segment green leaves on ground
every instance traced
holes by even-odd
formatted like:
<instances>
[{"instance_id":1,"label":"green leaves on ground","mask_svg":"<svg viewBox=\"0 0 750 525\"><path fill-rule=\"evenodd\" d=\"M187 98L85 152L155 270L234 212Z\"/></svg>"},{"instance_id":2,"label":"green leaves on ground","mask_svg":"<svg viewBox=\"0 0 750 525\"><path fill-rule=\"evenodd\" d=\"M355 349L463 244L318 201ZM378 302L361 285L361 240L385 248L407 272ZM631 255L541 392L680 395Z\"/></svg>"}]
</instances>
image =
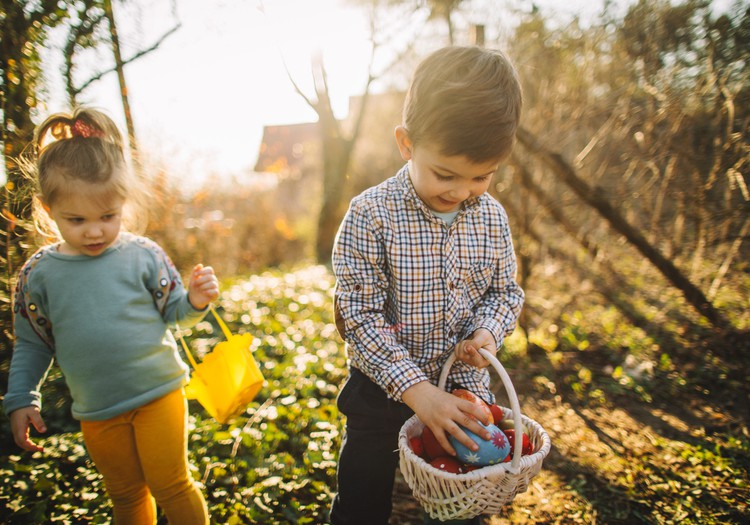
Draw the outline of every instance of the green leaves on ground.
<instances>
[{"instance_id":1,"label":"green leaves on ground","mask_svg":"<svg viewBox=\"0 0 750 525\"><path fill-rule=\"evenodd\" d=\"M194 478L202 484L214 523L228 524L251 523L277 524L325 523L335 481L336 454L341 443L335 397L347 371L342 346L332 321L332 276L322 267L311 267L290 274L267 273L231 284L222 295L218 310L233 333L250 332L254 337L253 350L267 383L245 413L230 424L221 426L207 416L198 402L190 401L190 456ZM44 439L45 454L24 455L20 453L0 458L0 515L4 523L108 523L111 508L100 477L85 452L80 433L65 433ZM224 337L209 317L184 334L199 356ZM66 394L60 389L46 392L48 407L53 407L52 397Z\"/></svg>"},{"instance_id":2,"label":"green leaves on ground","mask_svg":"<svg viewBox=\"0 0 750 525\"><path fill-rule=\"evenodd\" d=\"M746 373L705 353L702 362L695 361L696 348L711 347L699 334L649 333L628 323L614 308L592 305L585 311L565 313L556 325L533 328L525 339L521 329L506 342L503 357L522 403L522 409L549 431L554 447L527 493L518 496L502 516L492 517L492 525L527 523L592 523L705 524L744 523L748 520L750 443L745 415ZM342 425L334 401L347 372L344 350L332 320L333 278L324 267L315 266L288 273L274 271L225 284L217 309L234 333L249 332L255 337L252 348L267 383L242 416L224 426L207 417L199 404L191 400L189 455L194 475L205 493L214 524L326 524L327 513L335 487L335 470ZM20 453L9 438L7 418L0 412L0 442L6 455L0 456L0 522L10 525L34 523L98 524L110 522L111 507L99 475L89 459L70 418L68 394L56 369L44 386L46 422L53 429L43 441L45 452L31 456ZM210 317L184 333L199 358L224 337ZM393 506L399 525L422 524L421 512L402 482Z\"/></svg>"}]
</instances>

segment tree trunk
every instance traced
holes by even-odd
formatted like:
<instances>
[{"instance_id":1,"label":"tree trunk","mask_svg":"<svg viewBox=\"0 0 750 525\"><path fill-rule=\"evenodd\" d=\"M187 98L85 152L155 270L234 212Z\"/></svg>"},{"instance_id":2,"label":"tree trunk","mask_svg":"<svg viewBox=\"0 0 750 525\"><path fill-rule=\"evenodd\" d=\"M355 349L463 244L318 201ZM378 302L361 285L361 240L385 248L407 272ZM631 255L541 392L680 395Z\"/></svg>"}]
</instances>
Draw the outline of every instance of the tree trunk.
<instances>
[{"instance_id":1,"label":"tree trunk","mask_svg":"<svg viewBox=\"0 0 750 525\"><path fill-rule=\"evenodd\" d=\"M109 23L112 51L114 56L120 89L120 94L126 123L131 156L134 161L137 159L137 144L134 126L128 98L128 92L124 72L124 65L121 53L118 34L112 4L112 0L104 0L104 6L106 15Z\"/></svg>"},{"instance_id":2,"label":"tree trunk","mask_svg":"<svg viewBox=\"0 0 750 525\"><path fill-rule=\"evenodd\" d=\"M324 64L320 61L314 64L313 74L316 91L316 102L305 98L318 115L323 148L323 196L318 221L318 229L316 239L316 258L319 263L326 264L330 263L336 234L345 211L346 203L344 199L347 177L355 144L359 136L369 97L369 87L374 77L369 77L359 108L353 131L347 139L344 135L340 125L333 112ZM297 91L302 94L296 84Z\"/></svg>"},{"instance_id":3,"label":"tree trunk","mask_svg":"<svg viewBox=\"0 0 750 525\"><path fill-rule=\"evenodd\" d=\"M660 253L644 236L613 208L601 189L590 186L576 174L574 169L557 153L551 151L541 144L530 132L523 128L518 128L517 137L520 143L544 162L558 178L574 191L583 201L598 211L611 227L621 234L652 264L656 267L669 282L682 292L687 301L705 318L715 327L723 329L730 328L729 322L713 305L700 290L669 260Z\"/></svg>"},{"instance_id":4,"label":"tree trunk","mask_svg":"<svg viewBox=\"0 0 750 525\"><path fill-rule=\"evenodd\" d=\"M316 240L316 258L319 263L327 264L331 259L334 240L343 214L342 209L343 205L344 185L349 163L349 142L339 136L330 133L330 123L326 126L321 118L321 130L324 136L323 145L323 195L321 207L318 219L318 228Z\"/></svg>"}]
</instances>

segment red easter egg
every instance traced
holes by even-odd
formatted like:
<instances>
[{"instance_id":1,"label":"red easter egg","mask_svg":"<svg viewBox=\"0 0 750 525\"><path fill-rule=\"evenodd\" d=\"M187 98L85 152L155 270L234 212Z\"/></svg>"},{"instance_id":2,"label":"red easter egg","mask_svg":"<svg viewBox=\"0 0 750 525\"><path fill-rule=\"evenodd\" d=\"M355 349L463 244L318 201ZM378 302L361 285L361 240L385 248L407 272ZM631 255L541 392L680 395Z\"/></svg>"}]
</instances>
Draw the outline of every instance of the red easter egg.
<instances>
[{"instance_id":1,"label":"red easter egg","mask_svg":"<svg viewBox=\"0 0 750 525\"><path fill-rule=\"evenodd\" d=\"M440 444L434 434L429 427L425 426L422 435L422 440L425 454L430 459L442 456L451 456Z\"/></svg>"},{"instance_id":2,"label":"red easter egg","mask_svg":"<svg viewBox=\"0 0 750 525\"><path fill-rule=\"evenodd\" d=\"M501 407L495 404L489 406L491 412L494 420L494 424L499 427L501 422L504 417L504 413Z\"/></svg>"},{"instance_id":3,"label":"red easter egg","mask_svg":"<svg viewBox=\"0 0 750 525\"><path fill-rule=\"evenodd\" d=\"M437 469L456 474L461 473L461 464L457 460L450 456L441 456L437 457L430 461L430 464Z\"/></svg>"},{"instance_id":4,"label":"red easter egg","mask_svg":"<svg viewBox=\"0 0 750 525\"><path fill-rule=\"evenodd\" d=\"M533 451L532 446L529 438L527 434L523 432L522 437L523 440L522 445L522 455L530 455ZM509 429L504 431L509 443L511 448L511 453L515 449L515 444L516 434L515 429Z\"/></svg>"},{"instance_id":5,"label":"red easter egg","mask_svg":"<svg viewBox=\"0 0 750 525\"><path fill-rule=\"evenodd\" d=\"M415 436L409 439L410 447L415 454L421 457L423 457L425 454L424 444L421 436Z\"/></svg>"}]
</instances>

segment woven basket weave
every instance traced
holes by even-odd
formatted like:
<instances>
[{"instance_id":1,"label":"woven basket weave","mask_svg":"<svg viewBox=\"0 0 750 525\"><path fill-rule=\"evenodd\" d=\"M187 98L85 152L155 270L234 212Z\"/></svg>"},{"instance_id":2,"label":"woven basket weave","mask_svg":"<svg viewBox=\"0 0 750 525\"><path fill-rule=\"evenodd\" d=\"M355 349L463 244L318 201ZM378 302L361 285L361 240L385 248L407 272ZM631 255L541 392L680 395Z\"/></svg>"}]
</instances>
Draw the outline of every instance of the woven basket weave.
<instances>
[{"instance_id":1,"label":"woven basket weave","mask_svg":"<svg viewBox=\"0 0 750 525\"><path fill-rule=\"evenodd\" d=\"M505 370L496 358L486 350L479 350L496 370L502 380L510 401L511 409L502 407L505 417L513 417L517 429L522 422L527 428L532 447L533 453L522 457L521 451L523 440L517 438L511 462L484 467L464 474L455 474L439 470L414 453L409 445L409 438L421 435L424 425L415 415L405 422L399 434L400 469L415 498L433 519L447 520L454 519L468 519L481 514L496 514L519 493L526 491L531 480L541 469L543 460L550 451L551 445L547 432L536 422L521 414L515 390ZM448 374L455 359L453 354L443 367L438 386L444 390Z\"/></svg>"}]
</instances>

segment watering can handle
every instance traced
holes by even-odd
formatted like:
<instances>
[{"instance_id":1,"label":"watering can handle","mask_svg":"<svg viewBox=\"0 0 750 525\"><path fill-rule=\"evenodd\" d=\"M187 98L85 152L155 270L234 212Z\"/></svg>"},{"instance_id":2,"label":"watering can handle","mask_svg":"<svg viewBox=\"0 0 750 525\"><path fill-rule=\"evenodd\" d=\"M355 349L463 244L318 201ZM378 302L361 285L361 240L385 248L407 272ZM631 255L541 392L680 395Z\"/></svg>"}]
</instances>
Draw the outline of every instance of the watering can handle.
<instances>
[{"instance_id":1,"label":"watering can handle","mask_svg":"<svg viewBox=\"0 0 750 525\"><path fill-rule=\"evenodd\" d=\"M208 307L219 325L227 341L232 335L228 328L224 322L216 312L212 306ZM185 341L181 333L179 333L179 338L183 349L194 370L199 366ZM178 332L179 332L179 326L177 326Z\"/></svg>"},{"instance_id":2,"label":"watering can handle","mask_svg":"<svg viewBox=\"0 0 750 525\"><path fill-rule=\"evenodd\" d=\"M219 325L226 339L228 340L231 338L232 334L224 322L221 318L216 312L213 306L208 307Z\"/></svg>"}]
</instances>

